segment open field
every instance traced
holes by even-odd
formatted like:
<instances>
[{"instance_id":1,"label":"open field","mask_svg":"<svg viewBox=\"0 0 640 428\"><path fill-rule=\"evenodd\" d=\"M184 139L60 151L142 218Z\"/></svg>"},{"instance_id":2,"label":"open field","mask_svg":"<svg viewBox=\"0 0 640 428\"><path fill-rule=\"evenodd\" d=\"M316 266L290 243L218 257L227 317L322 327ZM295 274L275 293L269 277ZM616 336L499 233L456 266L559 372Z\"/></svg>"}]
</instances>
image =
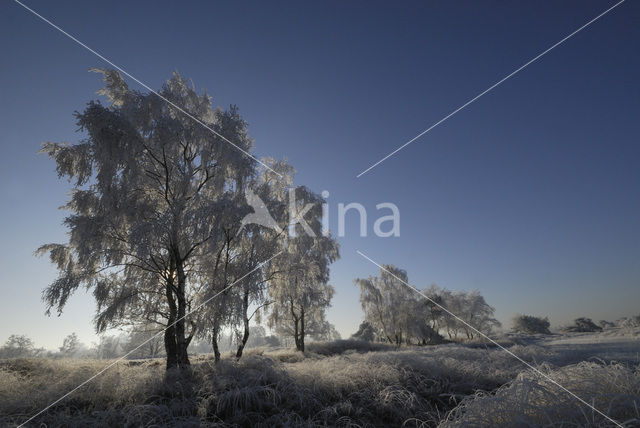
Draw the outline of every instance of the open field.
<instances>
[{"instance_id":1,"label":"open field","mask_svg":"<svg viewBox=\"0 0 640 428\"><path fill-rule=\"evenodd\" d=\"M32 426L163 426L170 425L220 427L243 426L417 426L426 427L505 426L615 426L607 420L522 364L502 350L478 344L471 345L449 344L426 347L396 348L386 345L352 341L310 343L305 354L286 349L252 349L238 362L226 357L216 366L208 355L194 356L193 373L189 378L164 375L164 360L123 361L39 417ZM555 335L550 337L510 336L501 339L501 344L610 417L628 427L640 425L640 373L638 355L640 348L637 331L630 330L617 333ZM105 360L14 359L2 361L0 372L1 425L17 425L108 364Z\"/></svg>"}]
</instances>

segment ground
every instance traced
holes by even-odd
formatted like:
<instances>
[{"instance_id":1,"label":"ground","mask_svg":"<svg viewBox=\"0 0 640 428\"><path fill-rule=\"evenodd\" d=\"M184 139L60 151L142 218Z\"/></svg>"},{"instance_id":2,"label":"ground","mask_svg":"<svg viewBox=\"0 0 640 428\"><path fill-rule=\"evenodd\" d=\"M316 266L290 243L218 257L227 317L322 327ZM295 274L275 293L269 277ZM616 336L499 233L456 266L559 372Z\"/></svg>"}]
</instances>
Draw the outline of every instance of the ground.
<instances>
[{"instance_id":1,"label":"ground","mask_svg":"<svg viewBox=\"0 0 640 428\"><path fill-rule=\"evenodd\" d=\"M481 343L396 348L387 345L348 341L310 344L304 355L289 349L252 349L237 363L230 356L216 365L208 355L194 357L192 375L165 374L163 360L122 361L39 416L30 426L183 426L225 427L238 426L333 426L370 427L385 426L456 427L479 426L617 426L558 387L557 382L623 426L640 426L640 329L609 329L604 332L545 336L507 335L499 338L499 343L550 377L553 381L529 369L512 356L497 347ZM9 426L19 424L110 363L104 360L15 359L0 361L0 424Z\"/></svg>"}]
</instances>

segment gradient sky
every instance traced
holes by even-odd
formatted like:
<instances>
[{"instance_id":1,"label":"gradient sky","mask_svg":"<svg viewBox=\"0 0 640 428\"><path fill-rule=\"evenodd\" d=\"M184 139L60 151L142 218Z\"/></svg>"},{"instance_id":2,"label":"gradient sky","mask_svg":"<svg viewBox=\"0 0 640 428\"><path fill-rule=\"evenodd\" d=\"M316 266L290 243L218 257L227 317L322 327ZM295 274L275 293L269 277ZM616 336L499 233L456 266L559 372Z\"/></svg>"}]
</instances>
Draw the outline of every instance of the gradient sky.
<instances>
[{"instance_id":1,"label":"gradient sky","mask_svg":"<svg viewBox=\"0 0 640 428\"><path fill-rule=\"evenodd\" d=\"M347 236L340 239L342 258L332 266L331 282L337 291L328 316L344 337L356 330L362 316L353 279L378 273L376 267L355 253L356 248L378 261L407 269L411 283L419 287L434 283L455 290L479 289L504 323L517 312L548 316L556 327L578 316L610 320L639 313L640 293L640 82L640 3L628 1L360 179L358 173L530 59L613 5L614 1L422 2L208 2L104 2L27 0L28 5L153 88L159 88L175 69L213 95L215 105L237 104L249 125L257 156L286 157L298 170L297 181L319 192L328 189L332 229L336 229L337 203L360 202L369 210L369 238L360 238L355 213L347 223ZM57 275L47 259L36 259L32 252L43 243L66 241L62 211L56 210L68 198L69 183L57 180L53 162L36 153L43 141L79 141L72 112L82 109L102 85L99 76L87 71L106 64L11 1L0 5L0 42L3 64L0 70L0 269L4 275L0 291L0 342L13 333L30 335L40 347L57 348L65 335L76 332L86 344L94 340L91 321L95 307L90 296L80 291L71 300L62 316L45 317L40 293ZM401 210L401 237L379 239L371 234L378 202L394 202Z\"/></svg>"}]
</instances>

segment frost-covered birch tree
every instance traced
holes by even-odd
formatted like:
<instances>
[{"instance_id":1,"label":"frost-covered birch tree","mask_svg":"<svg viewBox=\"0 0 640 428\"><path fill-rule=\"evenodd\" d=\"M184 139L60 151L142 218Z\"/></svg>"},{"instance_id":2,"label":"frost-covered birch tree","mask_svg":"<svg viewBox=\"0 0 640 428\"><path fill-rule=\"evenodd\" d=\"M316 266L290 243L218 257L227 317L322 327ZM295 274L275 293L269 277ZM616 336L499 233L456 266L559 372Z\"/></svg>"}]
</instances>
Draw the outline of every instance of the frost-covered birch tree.
<instances>
[{"instance_id":1,"label":"frost-covered birch tree","mask_svg":"<svg viewBox=\"0 0 640 428\"><path fill-rule=\"evenodd\" d=\"M434 290L435 295L438 296L443 306L451 313L441 312L441 319L439 324L446 332L449 339L457 339L461 335L470 340L478 338L478 331L483 333L479 336L491 334L495 328L500 327L501 323L494 317L495 309L487 303L482 295L476 290L471 292L463 291L453 292L444 288ZM455 317L450 314L456 315Z\"/></svg>"},{"instance_id":2,"label":"frost-covered birch tree","mask_svg":"<svg viewBox=\"0 0 640 428\"><path fill-rule=\"evenodd\" d=\"M155 323L164 328L164 345L167 356L167 368L189 366L187 348L195 333L196 324L186 317L198 288L195 272L199 270L205 257L209 262L209 249L221 246L229 215L243 198L237 192L253 174L255 161L219 137L222 135L246 152L251 151L252 141L247 135L246 126L235 107L225 110L212 108L210 95L199 94L176 72L158 93L217 132L213 133L153 93L145 94L129 88L118 72L111 70L96 70L103 74L106 85L99 93L107 98L108 106L93 100L82 113L76 113L77 125L87 136L77 144L46 143L42 149L56 162L58 175L68 179L73 185L71 198L65 206L70 213L64 222L69 230L68 243L43 245L39 251L48 254L59 271L59 277L44 290L43 297L49 310L62 311L70 295L82 285L92 290L98 306L95 322L98 331L124 324Z\"/></svg>"},{"instance_id":3,"label":"frost-covered birch tree","mask_svg":"<svg viewBox=\"0 0 640 428\"><path fill-rule=\"evenodd\" d=\"M365 322L372 326L376 336L399 346L403 343L412 344L429 344L440 343L443 339L440 332L445 332L449 339L457 339L461 333L468 341L477 338L479 330L482 334L489 334L501 323L494 318L495 309L489 305L477 290L471 292L461 291L455 292L433 285L419 292L408 287L407 272L392 265L385 265L378 276L353 281L361 290L360 300L365 316Z\"/></svg>"},{"instance_id":4,"label":"frost-covered birch tree","mask_svg":"<svg viewBox=\"0 0 640 428\"><path fill-rule=\"evenodd\" d=\"M220 241L207 243L208 253L207 259L199 273L199 280L202 285L202 291L199 295L199 300L205 302L205 308L199 316L199 323L202 327L199 333L200 338L211 341L216 362L221 358L219 342L223 329L230 329L234 334L238 346L235 358L240 358L250 335L250 322L262 309L270 304L266 291L267 283L278 270L262 263L271 259L282 249L283 242L286 238L286 190L291 185L293 169L284 161L276 161L269 158L262 161L271 168L245 182L247 187L243 190L258 198L279 226L274 229L251 223L242 224L241 219L252 210L245 204L241 209L229 214L228 225L222 229L222 237Z\"/></svg>"},{"instance_id":5,"label":"frost-covered birch tree","mask_svg":"<svg viewBox=\"0 0 640 428\"><path fill-rule=\"evenodd\" d=\"M291 202L293 210L290 214L289 222L295 233L282 242L282 253L271 266L278 272L269 281L268 290L269 296L272 301L269 314L269 326L276 329L280 334L293 336L297 350L304 352L306 337L324 337L330 328L324 314L329 306L334 293L333 287L328 284L329 276L329 265L339 257L339 246L336 240L329 235L322 235L322 198L302 185L295 189L295 203ZM299 215L301 222L295 222Z\"/></svg>"},{"instance_id":6,"label":"frost-covered birch tree","mask_svg":"<svg viewBox=\"0 0 640 428\"><path fill-rule=\"evenodd\" d=\"M408 310L414 299L412 292L404 283L408 283L407 272L392 265L385 265L380 271L379 277L371 277L364 279L359 278L354 281L355 285L359 286L361 291L360 298L361 305L365 315L365 321L374 327L378 335L399 346L407 335L407 329L410 322Z\"/></svg>"},{"instance_id":7,"label":"frost-covered birch tree","mask_svg":"<svg viewBox=\"0 0 640 428\"><path fill-rule=\"evenodd\" d=\"M265 171L250 185L253 193L257 195L266 206L270 214L279 227L274 229L255 224L248 224L243 227L241 244L244 264L247 270L253 270L261 261L272 259L278 252L282 251L287 238L287 232L286 223L288 202L286 198L289 189L293 184L294 169L285 161L276 161L269 158L263 160L271 169ZM260 322L260 315L272 302L267 293L267 284L279 274L277 261L262 267L259 271L243 280L240 289L241 296L239 309L236 313L235 326L236 337L238 346L236 354L237 359L241 358L244 349L250 336L250 321L255 317Z\"/></svg>"}]
</instances>

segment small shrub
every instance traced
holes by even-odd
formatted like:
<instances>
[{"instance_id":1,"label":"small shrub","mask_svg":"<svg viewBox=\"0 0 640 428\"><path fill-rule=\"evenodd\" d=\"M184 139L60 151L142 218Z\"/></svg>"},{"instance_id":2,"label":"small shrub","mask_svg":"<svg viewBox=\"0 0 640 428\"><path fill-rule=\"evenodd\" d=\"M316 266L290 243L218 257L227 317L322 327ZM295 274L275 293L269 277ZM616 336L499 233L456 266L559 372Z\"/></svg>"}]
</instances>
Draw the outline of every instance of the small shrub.
<instances>
[{"instance_id":1,"label":"small shrub","mask_svg":"<svg viewBox=\"0 0 640 428\"><path fill-rule=\"evenodd\" d=\"M513 331L522 333L531 334L551 334L549 329L550 325L548 318L544 318L527 315L519 315L513 318Z\"/></svg>"},{"instance_id":2,"label":"small shrub","mask_svg":"<svg viewBox=\"0 0 640 428\"><path fill-rule=\"evenodd\" d=\"M375 330L373 326L368 322L365 321L360 324L358 331L352 335L352 339L365 341L368 342L373 342L375 338Z\"/></svg>"},{"instance_id":3,"label":"small shrub","mask_svg":"<svg viewBox=\"0 0 640 428\"><path fill-rule=\"evenodd\" d=\"M626 328L633 328L640 327L640 315L629 317L624 317L620 319L615 322L616 326Z\"/></svg>"},{"instance_id":4,"label":"small shrub","mask_svg":"<svg viewBox=\"0 0 640 428\"><path fill-rule=\"evenodd\" d=\"M597 325L589 318L585 318L581 317L574 320L574 324L569 326L564 327L563 330L569 332L598 332L602 331L602 327Z\"/></svg>"}]
</instances>

